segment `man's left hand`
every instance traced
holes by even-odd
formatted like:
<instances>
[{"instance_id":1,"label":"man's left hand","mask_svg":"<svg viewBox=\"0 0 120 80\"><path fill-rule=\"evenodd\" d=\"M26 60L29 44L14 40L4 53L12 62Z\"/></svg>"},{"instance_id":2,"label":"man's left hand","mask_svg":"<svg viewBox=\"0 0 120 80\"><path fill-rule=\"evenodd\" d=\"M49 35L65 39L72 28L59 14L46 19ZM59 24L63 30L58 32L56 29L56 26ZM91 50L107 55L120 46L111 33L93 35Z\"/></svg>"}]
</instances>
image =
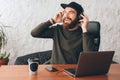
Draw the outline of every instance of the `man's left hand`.
<instances>
[{"instance_id":1,"label":"man's left hand","mask_svg":"<svg viewBox=\"0 0 120 80\"><path fill-rule=\"evenodd\" d=\"M83 19L79 20L83 33L88 31L87 30L87 29L89 21L88 16L84 14L81 14L81 15Z\"/></svg>"}]
</instances>

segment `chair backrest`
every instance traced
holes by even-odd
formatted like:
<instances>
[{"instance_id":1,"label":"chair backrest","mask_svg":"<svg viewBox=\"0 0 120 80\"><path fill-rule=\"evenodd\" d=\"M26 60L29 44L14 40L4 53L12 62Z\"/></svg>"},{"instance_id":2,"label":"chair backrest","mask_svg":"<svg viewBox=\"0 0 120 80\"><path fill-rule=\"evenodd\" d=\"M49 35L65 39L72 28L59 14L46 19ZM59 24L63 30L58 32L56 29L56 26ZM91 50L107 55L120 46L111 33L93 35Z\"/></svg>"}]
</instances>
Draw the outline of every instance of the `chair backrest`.
<instances>
[{"instance_id":1,"label":"chair backrest","mask_svg":"<svg viewBox=\"0 0 120 80\"><path fill-rule=\"evenodd\" d=\"M96 21L90 21L88 25L88 32L90 32L94 37L95 51L98 51L99 50L100 40L100 23Z\"/></svg>"}]
</instances>

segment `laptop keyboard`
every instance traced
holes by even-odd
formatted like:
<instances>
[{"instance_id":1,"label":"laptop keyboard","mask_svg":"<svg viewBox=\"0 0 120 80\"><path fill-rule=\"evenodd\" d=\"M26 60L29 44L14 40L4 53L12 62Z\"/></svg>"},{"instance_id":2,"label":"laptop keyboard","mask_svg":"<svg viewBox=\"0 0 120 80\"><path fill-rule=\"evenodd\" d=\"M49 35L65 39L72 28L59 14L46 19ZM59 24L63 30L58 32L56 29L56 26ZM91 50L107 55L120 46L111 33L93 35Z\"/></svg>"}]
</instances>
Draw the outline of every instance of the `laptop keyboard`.
<instances>
[{"instance_id":1,"label":"laptop keyboard","mask_svg":"<svg viewBox=\"0 0 120 80\"><path fill-rule=\"evenodd\" d=\"M67 71L73 74L75 74L76 70L76 68L67 68L69 69L64 69Z\"/></svg>"}]
</instances>

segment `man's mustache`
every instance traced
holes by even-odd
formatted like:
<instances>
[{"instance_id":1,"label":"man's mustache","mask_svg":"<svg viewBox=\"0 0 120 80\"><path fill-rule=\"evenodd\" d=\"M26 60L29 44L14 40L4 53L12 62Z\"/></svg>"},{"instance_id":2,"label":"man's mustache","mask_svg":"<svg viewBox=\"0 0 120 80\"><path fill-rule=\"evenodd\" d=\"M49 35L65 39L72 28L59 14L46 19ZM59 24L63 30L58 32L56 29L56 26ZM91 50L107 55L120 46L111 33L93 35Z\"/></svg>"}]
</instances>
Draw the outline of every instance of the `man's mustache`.
<instances>
[{"instance_id":1,"label":"man's mustache","mask_svg":"<svg viewBox=\"0 0 120 80\"><path fill-rule=\"evenodd\" d=\"M68 17L69 18L64 18L63 21L65 21L67 19L72 21L72 19Z\"/></svg>"}]
</instances>

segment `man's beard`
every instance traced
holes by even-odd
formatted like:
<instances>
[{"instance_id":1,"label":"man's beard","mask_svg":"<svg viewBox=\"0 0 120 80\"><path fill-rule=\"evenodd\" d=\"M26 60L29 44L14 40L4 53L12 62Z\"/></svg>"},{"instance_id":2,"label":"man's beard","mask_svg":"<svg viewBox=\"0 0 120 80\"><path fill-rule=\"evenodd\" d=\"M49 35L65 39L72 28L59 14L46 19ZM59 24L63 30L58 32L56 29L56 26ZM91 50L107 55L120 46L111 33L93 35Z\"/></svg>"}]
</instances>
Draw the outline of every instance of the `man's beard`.
<instances>
[{"instance_id":1,"label":"man's beard","mask_svg":"<svg viewBox=\"0 0 120 80\"><path fill-rule=\"evenodd\" d=\"M66 19L65 17L63 20L63 28L66 29L71 29L75 27L78 23L78 18L77 18L74 20L70 19L72 18L67 18L67 19L71 20L71 23L65 23L65 19Z\"/></svg>"}]
</instances>

